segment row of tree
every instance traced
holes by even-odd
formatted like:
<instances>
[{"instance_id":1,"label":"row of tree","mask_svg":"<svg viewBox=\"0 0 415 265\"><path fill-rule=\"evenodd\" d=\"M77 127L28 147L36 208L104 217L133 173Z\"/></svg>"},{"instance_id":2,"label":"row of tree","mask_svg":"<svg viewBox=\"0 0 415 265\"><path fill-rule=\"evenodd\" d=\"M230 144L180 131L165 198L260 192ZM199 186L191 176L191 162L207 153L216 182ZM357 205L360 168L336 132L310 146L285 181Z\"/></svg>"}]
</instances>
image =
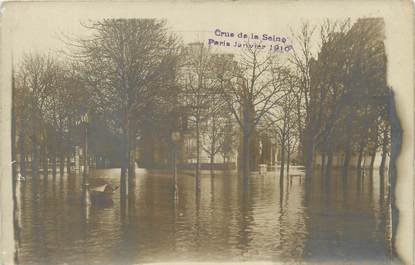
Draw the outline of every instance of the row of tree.
<instances>
[{"instance_id":1,"label":"row of tree","mask_svg":"<svg viewBox=\"0 0 415 265\"><path fill-rule=\"evenodd\" d=\"M311 56L310 39L315 29L306 26L297 37L302 44L299 52L294 53L293 60L300 78L300 92L303 96L304 116L304 122L300 127L300 137L304 158L304 163L308 169L312 168L316 152L320 155L322 168L329 172L335 155L341 156L346 174L352 158L357 158L355 164L358 171L362 170L362 163L365 156L370 156L370 167L372 171L377 152L381 147L382 157L380 172L384 172L389 146L390 131L388 114L391 95L386 80L386 57L384 43L384 25L382 19L360 19L351 26L349 21L338 23L325 23L320 27L321 46L316 60Z\"/></svg>"},{"instance_id":2,"label":"row of tree","mask_svg":"<svg viewBox=\"0 0 415 265\"><path fill-rule=\"evenodd\" d=\"M284 55L266 52L255 47L247 48L236 54L219 53L200 43L182 45L178 37L168 31L165 21L153 19L105 19L84 25L88 33L86 37L68 40L68 51L60 59L50 54L25 54L15 68L13 81L14 91L14 146L19 158L20 173L24 175L27 170L25 161L31 161L32 176L37 176L40 167L47 177L50 161L52 165L52 175L56 176L57 160L60 164L60 173L64 172L65 159L70 173L70 163L75 147L82 145L80 121L83 114L88 113L96 129L89 134L106 132L117 143L106 151L118 154L121 169L120 190L123 199L128 188L134 188L135 182L136 146L145 134L156 132L167 146L173 147L172 132L177 131L192 135L196 143L196 188L199 187L200 154L203 149L209 156L212 165L218 153L228 160L233 152L238 151L240 168L247 184L249 171L256 169L258 161L273 161L267 154L278 151L281 177L294 156L304 164L309 174L318 156L325 171L329 172L333 165L333 158L342 155L344 170L349 168L352 159L357 159L356 166L361 170L363 158L370 155L372 170L378 150L382 151L381 173L384 171L389 145L388 98L390 93L386 81L386 57L383 42L383 23L375 19L362 19L353 24L349 22L327 22L316 28L305 23L293 37L296 41L294 52ZM97 142L95 152L104 150Z\"/></svg>"},{"instance_id":3,"label":"row of tree","mask_svg":"<svg viewBox=\"0 0 415 265\"><path fill-rule=\"evenodd\" d=\"M75 70L72 66L64 65L49 54L45 55L26 55L22 56L17 73L14 71L13 82L13 121L16 131L13 135L15 155L19 154L19 171L25 177L27 169L26 164L30 161L30 169L34 176L38 175L39 168L45 172L49 172L49 158L52 165L52 175L56 178L57 170L57 162L59 161L60 174L63 175L65 164L65 160L69 161L72 154L73 145L79 145L79 131L75 130L77 119L86 103L87 98L83 85L79 79ZM66 163L68 167L68 173L70 163Z\"/></svg>"}]
</instances>

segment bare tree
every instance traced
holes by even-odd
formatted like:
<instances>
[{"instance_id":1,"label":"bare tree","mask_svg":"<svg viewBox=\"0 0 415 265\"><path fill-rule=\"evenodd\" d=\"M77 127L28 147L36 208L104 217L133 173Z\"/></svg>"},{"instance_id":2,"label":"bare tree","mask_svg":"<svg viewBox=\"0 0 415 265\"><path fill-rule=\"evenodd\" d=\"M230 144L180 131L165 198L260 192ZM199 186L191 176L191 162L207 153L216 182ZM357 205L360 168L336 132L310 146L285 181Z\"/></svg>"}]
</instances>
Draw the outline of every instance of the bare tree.
<instances>
[{"instance_id":1,"label":"bare tree","mask_svg":"<svg viewBox=\"0 0 415 265\"><path fill-rule=\"evenodd\" d=\"M381 160L379 168L379 173L383 180L384 172L385 174L386 161L389 151L388 151L390 147L390 129L388 124L386 123L382 123L378 132L380 133L381 139Z\"/></svg>"},{"instance_id":2,"label":"bare tree","mask_svg":"<svg viewBox=\"0 0 415 265\"><path fill-rule=\"evenodd\" d=\"M193 124L196 141L196 170L195 174L196 180L196 190L200 190L200 156L202 144L201 139L201 134L203 123L207 121L212 113L217 111L211 108L216 106L211 104L212 100L215 96L215 81L211 75L212 59L212 54L209 48L204 47L203 43L192 43L186 48L185 63L181 70L183 89L182 95L183 103L185 108L189 109L189 116Z\"/></svg>"},{"instance_id":3,"label":"bare tree","mask_svg":"<svg viewBox=\"0 0 415 265\"><path fill-rule=\"evenodd\" d=\"M322 71L321 67L316 65L316 54L320 48L319 60L323 50L326 57L331 59L328 69L334 73L342 73L337 71L342 64L331 63L334 61L340 60L333 51L344 50L344 46L340 45L331 45L332 50L329 53L327 49L329 43L336 39L348 29L349 25L349 21L332 21L326 20L319 28L307 22L301 26L299 33L292 33L297 47L291 54L290 61L294 67L296 73L298 86L297 99L298 133L303 155L303 161L305 165L307 173L310 174L314 163L314 156L317 138L321 133L322 123L324 119L324 105L327 99L327 85L331 86L335 86L339 85L338 80L327 80L327 72ZM316 30L319 29L318 36Z\"/></svg>"},{"instance_id":4,"label":"bare tree","mask_svg":"<svg viewBox=\"0 0 415 265\"><path fill-rule=\"evenodd\" d=\"M22 58L18 72L17 77L22 88L28 95L27 101L30 114L31 123L28 127L30 128L30 132L31 150L32 154L31 159L32 176L37 177L39 164L39 148L41 148L42 159L44 163L43 169L46 176L47 174L46 133L45 116L47 111L48 99L51 92L57 83L57 65L55 60L50 54L46 55L38 54L25 54Z\"/></svg>"},{"instance_id":5,"label":"bare tree","mask_svg":"<svg viewBox=\"0 0 415 265\"><path fill-rule=\"evenodd\" d=\"M227 125L228 120L227 116L231 113L228 113L225 104L222 99L219 95L211 95L210 103L208 109L208 118L204 125L204 137L202 141L202 146L204 150L208 155L210 159L211 169L213 169L213 165L215 160L215 156L220 153L224 146L225 142L226 130L229 129Z\"/></svg>"},{"instance_id":6,"label":"bare tree","mask_svg":"<svg viewBox=\"0 0 415 265\"><path fill-rule=\"evenodd\" d=\"M70 173L70 157L72 149L72 145L70 131L73 131L76 122L81 115L80 111L87 103L88 95L88 91L85 90L81 80L77 73L76 66L62 62L57 62L56 73L56 81L55 85L50 91L47 102L47 109L45 115L49 130L48 140L50 153L52 160L52 173L54 177L56 176L57 158L59 158L59 171L61 176L63 176L65 168L65 158L67 161L67 173Z\"/></svg>"},{"instance_id":7,"label":"bare tree","mask_svg":"<svg viewBox=\"0 0 415 265\"><path fill-rule=\"evenodd\" d=\"M80 49L74 57L82 62L82 73L87 85L94 93L97 100L96 105L97 109L107 114L109 119L115 122L121 130L123 152L120 182L120 191L123 199L126 193L126 180L128 171L128 182L131 189L134 185L135 179L135 145L137 129L137 122L136 117L140 115L144 108L152 99L162 85L169 85L165 82L174 79L169 76L169 69L175 69L169 65L173 62L174 55L177 51L176 40L174 36L167 33L165 21L150 19L106 19L99 21L95 21L85 26L91 33L90 37L78 40L76 44Z\"/></svg>"},{"instance_id":8,"label":"bare tree","mask_svg":"<svg viewBox=\"0 0 415 265\"><path fill-rule=\"evenodd\" d=\"M316 120L311 93L311 69L313 61L313 45L312 40L316 28L308 23L304 23L301 28L299 34L293 34L294 38L297 42L297 48L291 53L292 57L289 59L295 67L300 90L298 91L297 98L297 113L299 126L298 126L300 142L303 148L303 159L307 170L309 171L313 164L314 142L314 130L313 126L315 118ZM304 123L301 123L300 117L304 119Z\"/></svg>"},{"instance_id":9,"label":"bare tree","mask_svg":"<svg viewBox=\"0 0 415 265\"><path fill-rule=\"evenodd\" d=\"M242 136L242 157L241 162L245 185L248 181L248 173L250 170L250 162L252 165L252 159L250 159L250 143L256 131L256 127L263 119L268 112L279 104L281 99L287 92L287 87L283 77L285 72L281 66L277 64L276 56L270 53L266 54L259 47L256 46L244 49L241 57L237 65L228 62L228 69L225 68L217 74L219 82L219 86L222 92L225 102L236 120L240 128Z\"/></svg>"},{"instance_id":10,"label":"bare tree","mask_svg":"<svg viewBox=\"0 0 415 265\"><path fill-rule=\"evenodd\" d=\"M312 129L310 135L306 126L303 133L312 136L311 145L314 151L320 152L322 159L322 166L326 168L325 172L329 173L332 166L333 156L344 151L344 160L343 165L346 175L352 155L356 155L357 159L356 167L360 172L365 155L370 154L374 163L378 139L377 135L380 117L382 116L386 106L385 96L387 96L385 59L384 48L381 34L382 30L378 20L360 20L350 27L348 21L339 23L325 23L321 28L321 48L318 55L318 59L310 67L311 79L311 89L310 98L313 103L310 110L313 118L305 123Z\"/></svg>"},{"instance_id":11,"label":"bare tree","mask_svg":"<svg viewBox=\"0 0 415 265\"><path fill-rule=\"evenodd\" d=\"M230 160L231 156L235 153L237 144L238 134L235 130L233 122L233 118L231 114L228 114L223 128L223 134L221 138L221 143L220 145L221 147L219 151L223 158L223 162L225 166L229 166L227 164Z\"/></svg>"},{"instance_id":12,"label":"bare tree","mask_svg":"<svg viewBox=\"0 0 415 265\"><path fill-rule=\"evenodd\" d=\"M280 170L280 178L282 178L284 174L285 165L287 162L287 173L289 170L290 156L294 146L295 142L296 127L297 123L295 122L296 116L296 98L294 93L287 93L281 100L281 102L278 107L274 108L273 111L268 114L266 118L267 128L274 134L276 139L279 146Z\"/></svg>"}]
</instances>

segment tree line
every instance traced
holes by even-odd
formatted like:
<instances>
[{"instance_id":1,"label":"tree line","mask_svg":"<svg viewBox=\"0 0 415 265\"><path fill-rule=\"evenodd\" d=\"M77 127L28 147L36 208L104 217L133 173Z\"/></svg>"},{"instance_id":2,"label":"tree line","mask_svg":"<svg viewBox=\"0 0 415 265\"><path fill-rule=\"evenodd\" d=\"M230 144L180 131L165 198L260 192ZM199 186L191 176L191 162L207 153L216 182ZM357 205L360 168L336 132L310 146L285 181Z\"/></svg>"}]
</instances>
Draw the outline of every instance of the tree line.
<instances>
[{"instance_id":1,"label":"tree line","mask_svg":"<svg viewBox=\"0 0 415 265\"><path fill-rule=\"evenodd\" d=\"M217 155L221 154L225 163L234 154L238 154L238 166L247 184L249 172L257 169L258 163L272 163L274 155L280 162L280 173L282 177L294 159L305 167L309 175L317 163L325 173L330 173L334 159L340 157L345 174L352 165L363 171L365 157L370 157L369 167L372 172L377 153L381 153L380 173L385 171L390 142L390 129L388 117L390 89L386 79L386 57L383 39L383 21L378 19L360 19L353 23L349 21L327 21L319 25L304 24L292 33L294 50L283 55L249 47L236 54L224 54L203 43L183 44L178 36L168 30L166 21L155 19L105 19L84 24L87 34L83 37L67 40L65 53L28 53L23 55L13 67L13 154L20 174L26 176L29 170L34 178L38 178L40 168L47 179L50 166L53 177L66 171L70 173L75 146L82 146L81 116L88 112L93 130L88 133L104 135L116 144L109 147L102 142L93 147L96 152L116 153L121 168L120 187L122 198L135 184L136 147L144 142L143 135L156 133L168 150L173 146L172 133L178 130L182 135L191 134L195 141L195 169L196 189L199 185L201 151L207 152L212 165Z\"/></svg>"}]
</instances>

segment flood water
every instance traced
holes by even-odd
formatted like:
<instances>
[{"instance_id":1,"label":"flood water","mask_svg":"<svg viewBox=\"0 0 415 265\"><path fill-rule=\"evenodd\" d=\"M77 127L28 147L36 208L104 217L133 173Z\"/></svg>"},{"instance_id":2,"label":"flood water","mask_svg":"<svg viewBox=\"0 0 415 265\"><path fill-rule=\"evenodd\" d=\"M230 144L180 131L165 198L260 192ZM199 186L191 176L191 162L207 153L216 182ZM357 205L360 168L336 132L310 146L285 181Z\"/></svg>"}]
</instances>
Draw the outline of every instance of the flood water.
<instances>
[{"instance_id":1,"label":"flood water","mask_svg":"<svg viewBox=\"0 0 415 265\"><path fill-rule=\"evenodd\" d=\"M119 192L115 193L112 204L86 207L80 205L80 180L78 176L51 177L46 181L42 179L35 186L30 179L18 183L18 221L21 228L18 238L18 264L132 264L157 262L202 261L206 262L241 261L326 262L330 263L349 261L357 263L392 264L391 249L390 209L388 202L387 180L382 181L378 174L357 177L354 172L345 178L335 172L329 177L322 177L317 173L307 181L294 170L293 175L285 176L282 184L278 174L268 172L265 176L251 175L247 192L242 192L242 182L234 172L215 172L214 177L207 171L203 171L200 196L195 196L193 175L181 173L178 178L178 200L173 202L172 175L167 172L138 170L134 202L130 202L124 209L120 207ZM92 170L90 181L92 187L105 183L118 185L120 169Z\"/></svg>"}]
</instances>

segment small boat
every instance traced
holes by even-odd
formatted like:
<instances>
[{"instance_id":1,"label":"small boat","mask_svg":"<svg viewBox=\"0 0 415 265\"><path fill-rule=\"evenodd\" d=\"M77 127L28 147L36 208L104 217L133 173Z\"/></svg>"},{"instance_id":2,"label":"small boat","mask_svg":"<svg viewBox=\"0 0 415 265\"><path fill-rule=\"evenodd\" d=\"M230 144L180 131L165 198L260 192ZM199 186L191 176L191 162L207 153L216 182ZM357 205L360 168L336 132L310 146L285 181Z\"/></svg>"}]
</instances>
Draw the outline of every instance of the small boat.
<instances>
[{"instance_id":1,"label":"small boat","mask_svg":"<svg viewBox=\"0 0 415 265\"><path fill-rule=\"evenodd\" d=\"M104 185L93 188L90 189L90 194L92 202L108 202L112 201L112 196L118 188L118 186L114 188L110 185L108 184L104 184Z\"/></svg>"}]
</instances>

